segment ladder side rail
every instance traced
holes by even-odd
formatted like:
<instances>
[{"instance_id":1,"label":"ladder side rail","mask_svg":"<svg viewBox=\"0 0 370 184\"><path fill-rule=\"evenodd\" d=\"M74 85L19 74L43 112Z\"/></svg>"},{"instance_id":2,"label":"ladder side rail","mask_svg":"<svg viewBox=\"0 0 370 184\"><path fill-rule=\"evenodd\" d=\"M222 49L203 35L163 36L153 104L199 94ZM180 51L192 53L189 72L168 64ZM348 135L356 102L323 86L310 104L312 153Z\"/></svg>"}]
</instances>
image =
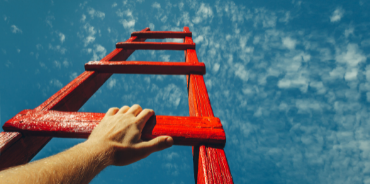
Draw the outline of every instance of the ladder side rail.
<instances>
[{"instance_id":1,"label":"ladder side rail","mask_svg":"<svg viewBox=\"0 0 370 184\"><path fill-rule=\"evenodd\" d=\"M193 151L194 159L193 158L194 166L195 178L198 183L233 183L231 174L224 151L223 149L210 147L211 146L201 145L198 147L193 147ZM188 87L189 101L189 112L190 116L196 116L198 117L205 116L214 117L211 105L209 99L207 90L204 81L203 76L194 74L189 75L191 76L187 76ZM186 52L186 62L193 63L197 63L199 62L197 58L195 50L189 48ZM185 37L185 43L191 43L193 42L191 37ZM184 32L190 32L188 27L184 27ZM196 158L198 155L200 159Z\"/></svg>"},{"instance_id":2,"label":"ladder side rail","mask_svg":"<svg viewBox=\"0 0 370 184\"><path fill-rule=\"evenodd\" d=\"M101 74L91 71L85 71L79 76L35 109L36 110L61 110L77 111L104 83L113 74ZM51 139L51 137L29 136L19 136L17 132L2 132L0 138L0 143L6 143L4 144L0 144L0 165L0 170L29 162ZM122 49L116 49L101 60L111 60L113 59L126 60L134 50L130 50L126 51ZM136 37L131 37L128 41L145 41L145 38L139 39ZM151 29L147 28L142 31L148 31ZM84 97L85 98L79 98L78 94ZM90 87L92 88L85 88Z\"/></svg>"}]
</instances>

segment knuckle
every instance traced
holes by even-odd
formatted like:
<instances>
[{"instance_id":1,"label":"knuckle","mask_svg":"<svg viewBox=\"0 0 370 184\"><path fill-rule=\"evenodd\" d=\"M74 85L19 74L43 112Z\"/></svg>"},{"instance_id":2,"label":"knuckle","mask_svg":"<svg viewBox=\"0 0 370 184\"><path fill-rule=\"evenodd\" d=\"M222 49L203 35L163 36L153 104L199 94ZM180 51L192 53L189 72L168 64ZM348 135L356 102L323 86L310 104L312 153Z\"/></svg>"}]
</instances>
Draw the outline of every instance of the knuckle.
<instances>
[{"instance_id":1,"label":"knuckle","mask_svg":"<svg viewBox=\"0 0 370 184\"><path fill-rule=\"evenodd\" d=\"M154 111L151 109L145 109L142 111L146 114L154 114Z\"/></svg>"},{"instance_id":2,"label":"knuckle","mask_svg":"<svg viewBox=\"0 0 370 184\"><path fill-rule=\"evenodd\" d=\"M110 108L109 107L109 111L111 111L119 109L120 108L114 107Z\"/></svg>"},{"instance_id":3,"label":"knuckle","mask_svg":"<svg viewBox=\"0 0 370 184\"><path fill-rule=\"evenodd\" d=\"M141 109L141 106L137 104L134 104L132 107Z\"/></svg>"}]
</instances>

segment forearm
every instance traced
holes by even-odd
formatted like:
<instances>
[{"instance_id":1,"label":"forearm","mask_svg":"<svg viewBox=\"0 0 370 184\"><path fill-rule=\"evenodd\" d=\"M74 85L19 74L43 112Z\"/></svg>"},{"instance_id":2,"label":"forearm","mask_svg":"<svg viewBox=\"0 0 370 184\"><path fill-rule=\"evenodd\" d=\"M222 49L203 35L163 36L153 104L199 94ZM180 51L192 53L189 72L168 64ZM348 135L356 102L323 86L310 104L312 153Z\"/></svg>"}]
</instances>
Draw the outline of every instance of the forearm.
<instances>
[{"instance_id":1,"label":"forearm","mask_svg":"<svg viewBox=\"0 0 370 184\"><path fill-rule=\"evenodd\" d=\"M87 140L86 142L79 144L68 150L48 158L43 159L29 164L16 167L0 172L0 183L87 183L91 181L93 177L110 164L107 155L110 151L102 147L97 147L96 144L91 144Z\"/></svg>"},{"instance_id":2,"label":"forearm","mask_svg":"<svg viewBox=\"0 0 370 184\"><path fill-rule=\"evenodd\" d=\"M130 164L146 157L153 152L162 150L172 146L173 142L172 138L168 136L160 136L149 141L145 141L141 140L141 133L146 123L151 116L154 115L154 111L148 109L142 110L139 105L133 105L132 107L124 106L120 109L116 108L109 109L99 125L94 128L87 141L54 156L21 166L16 167L0 172L0 183L38 183L42 184L47 183L87 183L91 181L93 177L106 167L110 165L116 165L121 166Z\"/></svg>"}]
</instances>

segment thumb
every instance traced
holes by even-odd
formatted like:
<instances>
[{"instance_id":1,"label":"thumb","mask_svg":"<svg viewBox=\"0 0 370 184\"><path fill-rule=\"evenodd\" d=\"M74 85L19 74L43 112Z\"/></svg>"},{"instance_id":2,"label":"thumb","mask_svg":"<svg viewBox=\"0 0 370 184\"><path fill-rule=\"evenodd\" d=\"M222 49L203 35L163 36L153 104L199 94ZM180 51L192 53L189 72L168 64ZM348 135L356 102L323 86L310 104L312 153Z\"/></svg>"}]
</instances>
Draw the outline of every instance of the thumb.
<instances>
[{"instance_id":1,"label":"thumb","mask_svg":"<svg viewBox=\"0 0 370 184\"><path fill-rule=\"evenodd\" d=\"M150 154L154 152L162 150L168 148L172 146L174 141L173 142L173 138L169 136L160 136L146 142L142 142L138 144L139 149L142 149L143 152L149 155Z\"/></svg>"}]
</instances>

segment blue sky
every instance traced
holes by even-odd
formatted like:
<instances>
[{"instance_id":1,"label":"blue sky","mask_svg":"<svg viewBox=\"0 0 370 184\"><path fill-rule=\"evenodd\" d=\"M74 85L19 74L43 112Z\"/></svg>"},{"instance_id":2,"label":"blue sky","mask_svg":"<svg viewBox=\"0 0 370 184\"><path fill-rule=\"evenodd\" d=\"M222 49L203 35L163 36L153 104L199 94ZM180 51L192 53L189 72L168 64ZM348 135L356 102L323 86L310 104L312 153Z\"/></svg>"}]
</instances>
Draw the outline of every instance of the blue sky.
<instances>
[{"instance_id":1,"label":"blue sky","mask_svg":"<svg viewBox=\"0 0 370 184\"><path fill-rule=\"evenodd\" d=\"M80 2L32 1L0 1L0 81L0 125L24 109L33 109L85 70L83 64L93 60L98 60L113 50L116 42L128 40L131 31L138 31L146 27L156 30L181 31L184 26L189 26L193 34L199 60L206 65L207 73L204 77L215 115L221 119L227 136L226 153L235 183L370 183L370 69L369 60L370 42L369 1L362 0L346 1L299 0L223 1L196 1L192 0L176 1L90 1ZM106 83L79 111L104 112L110 107L138 103L146 108L152 108L159 115L188 115L188 106L185 76L123 75L115 74ZM91 183L193 183L191 147L175 146L170 149L153 154L146 159L125 167L109 167L96 177ZM184 61L183 51L136 51L128 60L161 61ZM61 139L54 138L34 159L40 159L62 151L82 141L78 139Z\"/></svg>"}]
</instances>

